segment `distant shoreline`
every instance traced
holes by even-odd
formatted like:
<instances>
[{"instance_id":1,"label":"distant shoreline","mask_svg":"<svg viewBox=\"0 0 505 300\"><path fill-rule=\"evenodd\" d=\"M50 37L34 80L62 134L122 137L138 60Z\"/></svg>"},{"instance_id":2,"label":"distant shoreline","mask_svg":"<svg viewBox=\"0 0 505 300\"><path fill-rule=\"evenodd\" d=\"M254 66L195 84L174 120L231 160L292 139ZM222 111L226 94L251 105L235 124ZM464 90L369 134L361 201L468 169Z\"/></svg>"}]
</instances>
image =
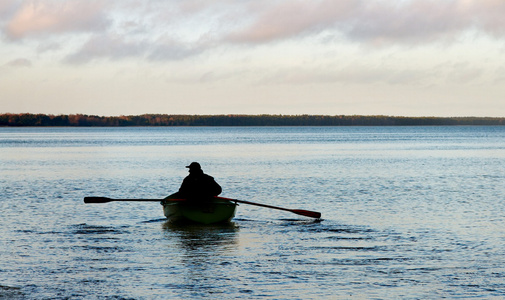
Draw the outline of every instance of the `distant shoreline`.
<instances>
[{"instance_id":1,"label":"distant shoreline","mask_svg":"<svg viewBox=\"0 0 505 300\"><path fill-rule=\"evenodd\" d=\"M459 126L463 125L488 126L505 125L505 117L408 117L379 115L375 116L349 115L272 115L267 114L257 115L184 115L150 114L123 116L102 116L79 114L62 115L36 114L25 113L21 114L14 114L6 113L0 115L0 126L5 127L105 127L172 126Z\"/></svg>"}]
</instances>

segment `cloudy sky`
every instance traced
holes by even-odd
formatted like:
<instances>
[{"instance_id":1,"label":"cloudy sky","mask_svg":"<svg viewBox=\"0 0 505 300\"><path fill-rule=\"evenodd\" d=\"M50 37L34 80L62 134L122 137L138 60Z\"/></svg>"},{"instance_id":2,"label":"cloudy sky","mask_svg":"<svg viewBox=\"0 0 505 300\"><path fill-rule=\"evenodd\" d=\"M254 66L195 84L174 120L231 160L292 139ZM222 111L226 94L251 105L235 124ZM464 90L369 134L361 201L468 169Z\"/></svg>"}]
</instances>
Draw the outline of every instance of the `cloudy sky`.
<instances>
[{"instance_id":1,"label":"cloudy sky","mask_svg":"<svg viewBox=\"0 0 505 300\"><path fill-rule=\"evenodd\" d=\"M96 114L109 116L151 113L184 114L288 114L434 116L505 116L505 0L142 0L0 0L0 113Z\"/></svg>"}]
</instances>

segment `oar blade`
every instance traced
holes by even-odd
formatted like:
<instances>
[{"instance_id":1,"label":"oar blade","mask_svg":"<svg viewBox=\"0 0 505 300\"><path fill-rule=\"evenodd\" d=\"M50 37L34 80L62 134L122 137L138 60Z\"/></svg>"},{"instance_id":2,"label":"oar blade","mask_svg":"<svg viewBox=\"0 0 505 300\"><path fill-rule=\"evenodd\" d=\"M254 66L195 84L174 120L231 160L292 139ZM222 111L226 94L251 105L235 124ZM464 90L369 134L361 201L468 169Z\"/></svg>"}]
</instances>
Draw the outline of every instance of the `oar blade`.
<instances>
[{"instance_id":1,"label":"oar blade","mask_svg":"<svg viewBox=\"0 0 505 300\"><path fill-rule=\"evenodd\" d=\"M321 213L319 212L304 210L297 209L293 209L292 212L296 214L305 216L318 219L321 218Z\"/></svg>"},{"instance_id":2,"label":"oar blade","mask_svg":"<svg viewBox=\"0 0 505 300\"><path fill-rule=\"evenodd\" d=\"M106 197L84 197L84 203L105 203L113 201L114 200Z\"/></svg>"}]
</instances>

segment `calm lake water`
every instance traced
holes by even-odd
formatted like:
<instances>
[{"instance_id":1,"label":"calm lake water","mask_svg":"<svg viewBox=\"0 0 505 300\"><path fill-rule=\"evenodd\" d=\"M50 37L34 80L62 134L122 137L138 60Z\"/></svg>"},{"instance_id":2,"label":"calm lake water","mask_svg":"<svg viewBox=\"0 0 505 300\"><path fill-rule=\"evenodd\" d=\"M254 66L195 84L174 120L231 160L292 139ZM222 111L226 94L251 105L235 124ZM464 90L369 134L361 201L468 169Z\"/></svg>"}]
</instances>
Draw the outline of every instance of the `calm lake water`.
<instances>
[{"instance_id":1,"label":"calm lake water","mask_svg":"<svg viewBox=\"0 0 505 300\"><path fill-rule=\"evenodd\" d=\"M0 298L15 299L416 299L462 298L504 299L505 293L505 127L212 127L192 128L0 128ZM291 213L241 204L233 223L223 226L175 226L165 221L160 203L113 202L105 204L83 204L84 196L103 196L115 198L162 198L177 190L187 172L185 166L194 160L200 162L205 172L215 177L223 188L222 196L290 208L320 211L323 217L318 221Z\"/></svg>"}]
</instances>

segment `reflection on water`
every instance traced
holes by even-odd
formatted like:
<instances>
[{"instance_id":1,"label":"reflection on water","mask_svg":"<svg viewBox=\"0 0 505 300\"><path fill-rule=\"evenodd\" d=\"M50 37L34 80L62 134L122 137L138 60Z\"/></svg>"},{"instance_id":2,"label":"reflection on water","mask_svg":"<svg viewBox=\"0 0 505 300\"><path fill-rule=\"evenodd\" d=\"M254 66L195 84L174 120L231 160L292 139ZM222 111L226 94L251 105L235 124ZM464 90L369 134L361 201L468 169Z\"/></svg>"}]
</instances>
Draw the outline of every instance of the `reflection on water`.
<instances>
[{"instance_id":1,"label":"reflection on water","mask_svg":"<svg viewBox=\"0 0 505 300\"><path fill-rule=\"evenodd\" d=\"M189 224L182 224L166 221L162 226L166 236L171 240L176 242L179 246L181 251L187 253L187 256L197 256L201 254L215 255L230 249L237 245L237 235L239 231L239 227L233 221L228 224L213 224L209 225Z\"/></svg>"},{"instance_id":2,"label":"reflection on water","mask_svg":"<svg viewBox=\"0 0 505 300\"><path fill-rule=\"evenodd\" d=\"M231 265L236 263L235 255L237 254L238 246L238 238L239 228L235 223L214 225L182 224L176 224L168 221L163 224L164 233L168 242L175 245L176 248L171 257L166 257L168 265L175 266L179 266L179 280L174 283L169 284L170 288L180 294L188 295L184 298L200 298L210 294L219 295L219 294L226 295L226 289L223 284L230 280L230 275L233 276Z\"/></svg>"}]
</instances>

